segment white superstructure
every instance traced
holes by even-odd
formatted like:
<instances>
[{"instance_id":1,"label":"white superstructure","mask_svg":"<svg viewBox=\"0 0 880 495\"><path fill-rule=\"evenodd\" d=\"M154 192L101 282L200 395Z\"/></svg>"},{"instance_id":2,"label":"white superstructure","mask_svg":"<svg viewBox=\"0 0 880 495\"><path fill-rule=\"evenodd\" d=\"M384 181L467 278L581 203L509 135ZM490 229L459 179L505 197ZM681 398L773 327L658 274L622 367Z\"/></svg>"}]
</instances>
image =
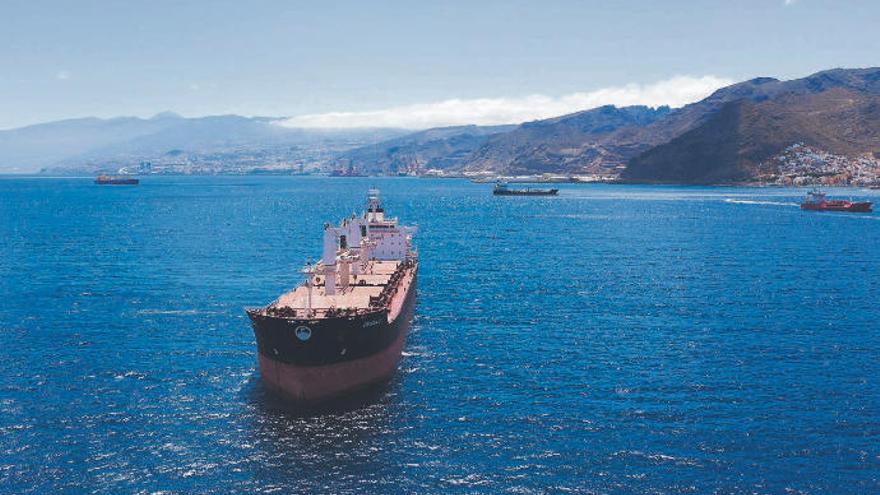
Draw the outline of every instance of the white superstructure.
<instances>
[{"instance_id":1,"label":"white superstructure","mask_svg":"<svg viewBox=\"0 0 880 495\"><path fill-rule=\"evenodd\" d=\"M369 189L367 209L361 217L353 216L343 219L337 228L325 223L322 259L321 267L314 271L324 275L325 294L329 296L334 295L338 289L346 289L352 282L352 277L365 273L370 261L404 261L415 254L411 250L412 235L417 231L416 227L399 226L397 218L385 218L384 211L379 200L379 190Z\"/></svg>"}]
</instances>

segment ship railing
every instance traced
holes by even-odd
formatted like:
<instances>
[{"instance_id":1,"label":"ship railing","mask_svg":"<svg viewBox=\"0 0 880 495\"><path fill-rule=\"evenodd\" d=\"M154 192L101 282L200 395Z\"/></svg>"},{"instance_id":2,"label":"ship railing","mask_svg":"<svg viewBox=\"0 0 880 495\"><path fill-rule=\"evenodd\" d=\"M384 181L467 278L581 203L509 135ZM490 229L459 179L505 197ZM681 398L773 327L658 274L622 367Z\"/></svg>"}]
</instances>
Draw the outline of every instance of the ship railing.
<instances>
[{"instance_id":1,"label":"ship railing","mask_svg":"<svg viewBox=\"0 0 880 495\"><path fill-rule=\"evenodd\" d=\"M391 275L388 282L379 295L369 297L369 307L378 309L385 308L390 304L393 297L398 292L398 283L405 275L406 271L415 265L415 260L411 259L407 259L400 263L395 271Z\"/></svg>"},{"instance_id":2,"label":"ship railing","mask_svg":"<svg viewBox=\"0 0 880 495\"><path fill-rule=\"evenodd\" d=\"M415 259L408 258L402 261L391 275L388 282L379 295L368 297L368 308L314 308L310 309L302 308L293 308L279 304L281 298L277 299L267 306L254 312L267 316L296 319L324 318L337 317L350 317L372 313L383 308L387 308L398 289L398 284L408 270L416 265Z\"/></svg>"},{"instance_id":3,"label":"ship railing","mask_svg":"<svg viewBox=\"0 0 880 495\"><path fill-rule=\"evenodd\" d=\"M310 309L300 308L293 308L285 306L273 306L270 305L257 312L266 316L294 319L333 318L351 317L368 314L374 312L374 310L365 308L314 308Z\"/></svg>"}]
</instances>

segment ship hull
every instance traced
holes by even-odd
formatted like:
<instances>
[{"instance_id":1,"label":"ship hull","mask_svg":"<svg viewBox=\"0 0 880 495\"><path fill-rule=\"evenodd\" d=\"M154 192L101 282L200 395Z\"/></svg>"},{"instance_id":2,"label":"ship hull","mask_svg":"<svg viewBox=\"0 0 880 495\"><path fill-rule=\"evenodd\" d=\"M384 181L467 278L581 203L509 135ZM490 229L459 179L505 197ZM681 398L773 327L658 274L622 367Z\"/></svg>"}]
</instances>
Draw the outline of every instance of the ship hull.
<instances>
[{"instance_id":1,"label":"ship hull","mask_svg":"<svg viewBox=\"0 0 880 495\"><path fill-rule=\"evenodd\" d=\"M416 299L416 274L413 270L405 293L399 294L400 300L392 302L393 316L390 320L388 311L351 318L341 318L317 321L295 320L250 315L258 346L258 358L261 380L270 389L290 401L303 404L314 404L326 401L388 380L396 370L408 333ZM297 327L309 326L311 335L305 343L296 337Z\"/></svg>"},{"instance_id":2,"label":"ship hull","mask_svg":"<svg viewBox=\"0 0 880 495\"><path fill-rule=\"evenodd\" d=\"M553 196L557 195L558 191L557 189L551 189L549 190L516 190L498 191L500 190L493 191L493 194L499 196Z\"/></svg>"},{"instance_id":3,"label":"ship hull","mask_svg":"<svg viewBox=\"0 0 880 495\"><path fill-rule=\"evenodd\" d=\"M139 185L139 179L97 179L93 182L98 185Z\"/></svg>"},{"instance_id":4,"label":"ship hull","mask_svg":"<svg viewBox=\"0 0 880 495\"><path fill-rule=\"evenodd\" d=\"M409 329L404 327L390 346L376 354L358 359L320 366L298 366L278 361L262 353L258 353L259 368L262 382L277 394L293 402L305 404L313 404L323 402L388 380L396 370Z\"/></svg>"},{"instance_id":5,"label":"ship hull","mask_svg":"<svg viewBox=\"0 0 880 495\"><path fill-rule=\"evenodd\" d=\"M804 203L800 205L803 210L818 211L850 212L861 213L868 213L872 212L872 203L866 202L851 203L850 202L838 204L820 203L816 204L812 203Z\"/></svg>"}]
</instances>

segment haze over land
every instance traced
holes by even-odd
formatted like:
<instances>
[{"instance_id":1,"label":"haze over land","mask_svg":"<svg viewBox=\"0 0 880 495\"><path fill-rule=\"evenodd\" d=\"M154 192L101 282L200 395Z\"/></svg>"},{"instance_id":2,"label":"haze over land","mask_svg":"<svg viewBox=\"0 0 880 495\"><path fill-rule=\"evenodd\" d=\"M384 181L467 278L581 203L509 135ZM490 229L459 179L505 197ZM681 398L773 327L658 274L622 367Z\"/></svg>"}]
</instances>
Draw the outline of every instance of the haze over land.
<instances>
[{"instance_id":1,"label":"haze over land","mask_svg":"<svg viewBox=\"0 0 880 495\"><path fill-rule=\"evenodd\" d=\"M171 172L186 173L241 173L260 168L282 166L288 169L304 164L313 165L332 158L339 152L357 146L396 136L405 131L385 129L353 129L349 130L295 129L277 125L277 119L231 115L187 118L171 113L162 113L150 118L124 117L109 119L87 118L59 121L0 132L0 172L31 173L42 170L54 173L90 173L100 171L113 171L125 167L136 167L143 161L153 162Z\"/></svg>"}]
</instances>

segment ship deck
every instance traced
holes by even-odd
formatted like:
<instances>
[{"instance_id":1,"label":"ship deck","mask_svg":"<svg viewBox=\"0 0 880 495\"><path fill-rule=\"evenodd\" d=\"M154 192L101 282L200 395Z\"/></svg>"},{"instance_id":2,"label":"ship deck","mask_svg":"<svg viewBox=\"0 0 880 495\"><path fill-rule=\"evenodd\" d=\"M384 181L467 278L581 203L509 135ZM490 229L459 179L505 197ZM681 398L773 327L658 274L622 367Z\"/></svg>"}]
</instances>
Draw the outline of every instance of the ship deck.
<instances>
[{"instance_id":1,"label":"ship deck","mask_svg":"<svg viewBox=\"0 0 880 495\"><path fill-rule=\"evenodd\" d=\"M320 270L316 271L321 282L312 287L311 308L315 310L334 308L341 309L349 308L358 309L367 309L370 305L369 301L371 297L379 296L400 264L400 261L392 260L388 261L370 261L362 274L352 276L349 287L345 288L338 287L334 295L327 295ZM308 309L308 289L305 285L301 285L280 296L271 306L277 308L286 308L297 310Z\"/></svg>"}]
</instances>

